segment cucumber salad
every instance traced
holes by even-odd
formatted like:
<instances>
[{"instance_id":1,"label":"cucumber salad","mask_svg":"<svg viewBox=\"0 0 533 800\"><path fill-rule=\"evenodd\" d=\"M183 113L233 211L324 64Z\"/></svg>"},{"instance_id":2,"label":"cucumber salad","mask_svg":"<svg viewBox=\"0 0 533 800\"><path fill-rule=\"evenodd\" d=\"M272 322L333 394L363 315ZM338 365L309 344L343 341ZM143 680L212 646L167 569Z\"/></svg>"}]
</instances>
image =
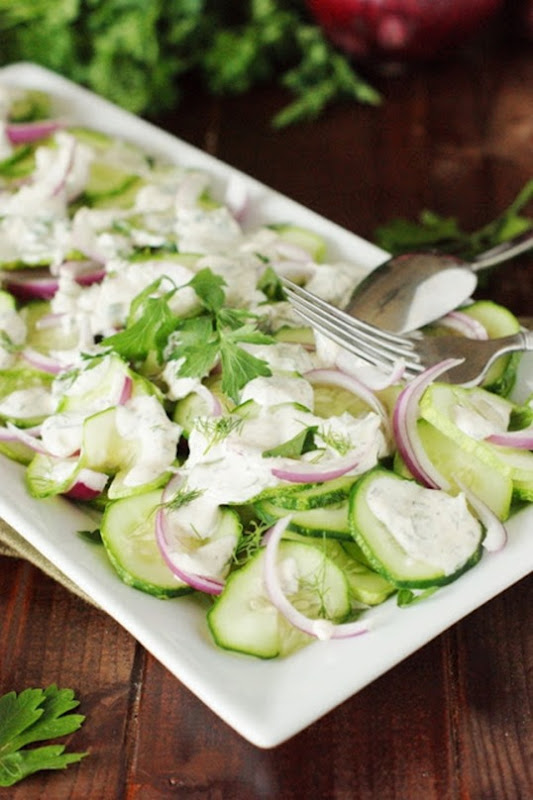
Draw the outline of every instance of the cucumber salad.
<instances>
[{"instance_id":1,"label":"cucumber salad","mask_svg":"<svg viewBox=\"0 0 533 800\"><path fill-rule=\"evenodd\" d=\"M374 607L388 601L405 606L424 599L506 545L505 521L523 503L533 500L533 406L509 400L520 356L503 356L493 365L482 386L468 389L438 381L446 366L438 365L410 382L404 379L401 362L391 374L381 373L303 325L283 294L282 275L341 307L365 272L358 264L328 261L328 244L316 233L283 220L248 228L246 197L237 191L217 199L207 173L158 160L130 142L54 118L52 99L39 92L0 87L0 453L24 465L28 493L35 498L62 496L91 510L97 534L118 577L130 586L163 599L193 593L208 599L207 625L214 643L223 648L263 658L281 657L315 640L365 635L371 627ZM514 333L520 324L510 311L491 302L477 300L427 328L427 336L453 329L456 335L483 338Z\"/></svg>"}]
</instances>

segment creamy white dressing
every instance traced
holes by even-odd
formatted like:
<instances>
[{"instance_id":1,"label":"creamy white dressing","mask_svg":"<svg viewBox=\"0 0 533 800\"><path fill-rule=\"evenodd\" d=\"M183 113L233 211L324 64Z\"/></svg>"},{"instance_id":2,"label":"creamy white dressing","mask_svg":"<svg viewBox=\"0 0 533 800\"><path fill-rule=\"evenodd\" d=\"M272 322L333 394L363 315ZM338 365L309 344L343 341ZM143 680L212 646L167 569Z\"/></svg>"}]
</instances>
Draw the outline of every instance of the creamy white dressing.
<instances>
[{"instance_id":1,"label":"creamy white dressing","mask_svg":"<svg viewBox=\"0 0 533 800\"><path fill-rule=\"evenodd\" d=\"M57 401L52 395L50 391L41 386L35 386L25 389L19 389L12 392L0 400L0 416L9 417L20 419L28 419L44 417L52 414L56 411L57 405Z\"/></svg>"},{"instance_id":2,"label":"creamy white dressing","mask_svg":"<svg viewBox=\"0 0 533 800\"><path fill-rule=\"evenodd\" d=\"M125 404L117 406L115 419L117 432L123 439L132 443L132 461L129 465L123 481L125 486L138 486L154 480L172 466L175 460L177 446L182 430L180 426L169 419L157 398L151 395L136 395Z\"/></svg>"},{"instance_id":3,"label":"creamy white dressing","mask_svg":"<svg viewBox=\"0 0 533 800\"><path fill-rule=\"evenodd\" d=\"M366 495L369 509L384 525L408 556L416 560L428 563L449 575L461 568L472 555L481 539L482 531L480 523L469 511L464 494L453 497L440 490L428 489L410 481L401 481L393 477L385 476L374 481Z\"/></svg>"}]
</instances>

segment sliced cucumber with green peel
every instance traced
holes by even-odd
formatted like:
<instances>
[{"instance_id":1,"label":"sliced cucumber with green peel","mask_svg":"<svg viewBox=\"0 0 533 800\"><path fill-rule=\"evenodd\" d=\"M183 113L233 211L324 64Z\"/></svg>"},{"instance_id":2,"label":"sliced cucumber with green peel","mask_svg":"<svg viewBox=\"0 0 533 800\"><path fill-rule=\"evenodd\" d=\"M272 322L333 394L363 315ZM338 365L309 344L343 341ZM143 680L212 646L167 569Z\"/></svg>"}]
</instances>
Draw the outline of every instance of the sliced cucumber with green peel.
<instances>
[{"instance_id":1,"label":"sliced cucumber with green peel","mask_svg":"<svg viewBox=\"0 0 533 800\"><path fill-rule=\"evenodd\" d=\"M355 542L337 542L330 540L326 543L326 554L345 574L351 594L354 600L369 606L379 605L397 590L395 585L380 574L368 567L360 558L364 559L362 552ZM359 551L356 558L351 547Z\"/></svg>"},{"instance_id":2,"label":"sliced cucumber with green peel","mask_svg":"<svg viewBox=\"0 0 533 800\"><path fill-rule=\"evenodd\" d=\"M57 458L39 453L34 456L29 464L25 476L28 490L32 497L41 498L49 497L64 493L73 483L80 469L79 459L75 458Z\"/></svg>"},{"instance_id":3,"label":"sliced cucumber with green peel","mask_svg":"<svg viewBox=\"0 0 533 800\"><path fill-rule=\"evenodd\" d=\"M255 510L262 521L268 524L274 524L277 520L286 516L291 513L291 520L288 529L306 536L332 538L350 540L351 536L348 518L348 501L344 500L340 503L333 503L322 507L318 507L292 513L287 509L268 500L263 500L255 504Z\"/></svg>"},{"instance_id":4,"label":"sliced cucumber with green peel","mask_svg":"<svg viewBox=\"0 0 533 800\"><path fill-rule=\"evenodd\" d=\"M464 448L425 420L421 419L418 423L418 434L426 453L436 468L456 489L460 489L459 483L465 485L497 515L503 521L509 517L513 492L513 482L509 470L495 465L479 458L476 451Z\"/></svg>"},{"instance_id":5,"label":"sliced cucumber with green peel","mask_svg":"<svg viewBox=\"0 0 533 800\"><path fill-rule=\"evenodd\" d=\"M497 468L499 461L493 446L484 440L484 420L505 431L514 405L507 400L479 387L469 389L437 382L428 387L422 397L419 405L421 417L429 422L458 445L468 452L475 452L480 459ZM493 428L487 427L487 432ZM463 416L464 422L460 422ZM471 431L467 430L470 425Z\"/></svg>"},{"instance_id":6,"label":"sliced cucumber with green peel","mask_svg":"<svg viewBox=\"0 0 533 800\"><path fill-rule=\"evenodd\" d=\"M519 331L520 323L514 314L506 308L492 301L482 300L461 309L464 313L481 323L487 331L489 338L497 338L513 334ZM503 396L507 396L515 384L518 366L521 359L521 353L512 353L501 356L490 368L482 384L486 388Z\"/></svg>"},{"instance_id":7,"label":"sliced cucumber with green peel","mask_svg":"<svg viewBox=\"0 0 533 800\"><path fill-rule=\"evenodd\" d=\"M266 489L250 501L253 505L258 502L269 501L278 506L287 510L302 511L318 508L342 502L348 498L351 489L358 476L350 476L337 478L328 482L303 484L286 484L270 489Z\"/></svg>"},{"instance_id":8,"label":"sliced cucumber with green peel","mask_svg":"<svg viewBox=\"0 0 533 800\"><path fill-rule=\"evenodd\" d=\"M39 409L40 400L46 401L50 394L53 378L50 374L31 369L22 368L5 370L0 370L0 419L4 422L10 422L21 428L31 427L38 425L51 413L51 408ZM19 404L17 392L30 393L25 396L28 402L22 407L22 395ZM13 394L13 401L10 405L6 405Z\"/></svg>"},{"instance_id":9,"label":"sliced cucumber with green peel","mask_svg":"<svg viewBox=\"0 0 533 800\"><path fill-rule=\"evenodd\" d=\"M209 627L216 643L223 648L267 659L286 655L313 641L313 637L294 628L272 605L264 588L263 575L265 551L262 547L245 565L231 574L221 595L216 599L207 616ZM294 541L281 541L279 548L279 562L285 562L298 584L298 590L287 595L290 601L309 618L326 618L338 623L344 621L351 612L350 595L347 581L343 571L328 558L320 546Z\"/></svg>"},{"instance_id":10,"label":"sliced cucumber with green peel","mask_svg":"<svg viewBox=\"0 0 533 800\"><path fill-rule=\"evenodd\" d=\"M155 536L155 515L161 503L161 491L154 491L118 500L107 505L101 524L101 535L108 557L122 581L130 586L160 598L168 598L178 596L192 591L190 587L176 578L163 560Z\"/></svg>"},{"instance_id":11,"label":"sliced cucumber with green peel","mask_svg":"<svg viewBox=\"0 0 533 800\"><path fill-rule=\"evenodd\" d=\"M319 262L323 261L326 253L326 243L322 236L309 229L292 224L272 224L269 227L275 230L282 239L308 252L315 262Z\"/></svg>"},{"instance_id":12,"label":"sliced cucumber with green peel","mask_svg":"<svg viewBox=\"0 0 533 800\"><path fill-rule=\"evenodd\" d=\"M461 497L455 499L438 490L426 489L393 473L378 467L365 474L354 486L350 498L350 520L353 536L373 568L397 588L425 588L450 583L478 562L481 556L483 531L482 526L469 514ZM382 518L382 510L385 505L390 518ZM385 494L386 504L380 497ZM449 505L442 507L441 500ZM452 512L456 514L455 521Z\"/></svg>"}]
</instances>

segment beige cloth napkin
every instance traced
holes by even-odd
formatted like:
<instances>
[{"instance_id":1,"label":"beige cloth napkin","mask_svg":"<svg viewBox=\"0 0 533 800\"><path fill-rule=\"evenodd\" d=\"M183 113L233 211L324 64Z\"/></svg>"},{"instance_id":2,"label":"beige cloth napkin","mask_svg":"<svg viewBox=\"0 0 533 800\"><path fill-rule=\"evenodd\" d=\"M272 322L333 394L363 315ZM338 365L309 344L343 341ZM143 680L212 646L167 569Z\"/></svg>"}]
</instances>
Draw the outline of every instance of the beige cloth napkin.
<instances>
[{"instance_id":1,"label":"beige cloth napkin","mask_svg":"<svg viewBox=\"0 0 533 800\"><path fill-rule=\"evenodd\" d=\"M96 607L96 603L87 595L73 582L59 570L28 542L16 531L4 521L0 519L0 555L25 559L54 579L70 591Z\"/></svg>"}]
</instances>

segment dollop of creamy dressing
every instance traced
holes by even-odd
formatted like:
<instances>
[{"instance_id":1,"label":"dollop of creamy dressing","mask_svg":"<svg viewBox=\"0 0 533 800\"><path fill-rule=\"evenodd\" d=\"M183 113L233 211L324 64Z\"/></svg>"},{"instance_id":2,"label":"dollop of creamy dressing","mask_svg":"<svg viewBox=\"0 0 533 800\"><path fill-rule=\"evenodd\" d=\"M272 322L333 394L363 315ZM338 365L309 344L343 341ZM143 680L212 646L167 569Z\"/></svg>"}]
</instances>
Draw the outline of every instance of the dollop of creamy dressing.
<instances>
[{"instance_id":1,"label":"dollop of creamy dressing","mask_svg":"<svg viewBox=\"0 0 533 800\"><path fill-rule=\"evenodd\" d=\"M411 481L402 481L393 477L383 476L373 482L366 496L369 508L376 518L381 521L403 550L413 559L431 564L447 575L453 574L465 564L481 541L482 531L480 523L470 512L463 492L453 497L440 490L424 488Z\"/></svg>"}]
</instances>

